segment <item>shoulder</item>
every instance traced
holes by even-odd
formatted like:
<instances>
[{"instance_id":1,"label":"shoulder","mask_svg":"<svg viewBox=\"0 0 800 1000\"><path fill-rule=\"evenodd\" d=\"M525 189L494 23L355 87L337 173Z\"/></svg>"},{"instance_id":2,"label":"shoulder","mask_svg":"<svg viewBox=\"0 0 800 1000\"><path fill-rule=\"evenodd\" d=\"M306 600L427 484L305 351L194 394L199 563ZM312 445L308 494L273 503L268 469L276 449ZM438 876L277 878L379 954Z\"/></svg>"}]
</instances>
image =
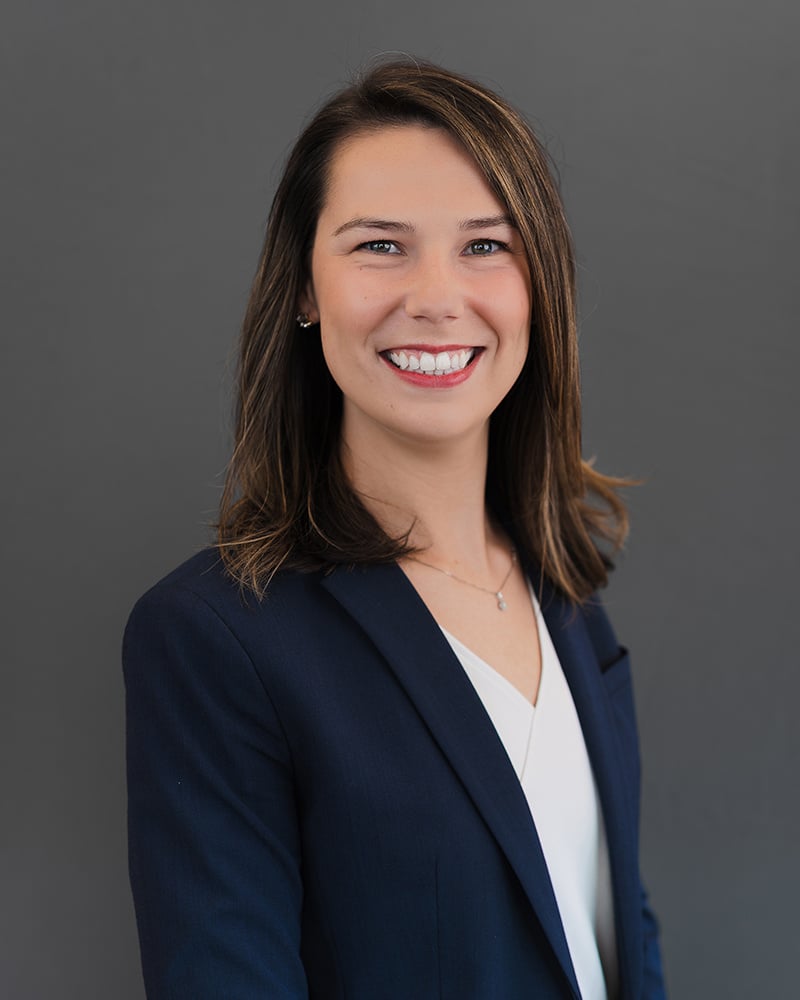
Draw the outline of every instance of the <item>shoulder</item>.
<instances>
[{"instance_id":1,"label":"shoulder","mask_svg":"<svg viewBox=\"0 0 800 1000\"><path fill-rule=\"evenodd\" d=\"M325 620L331 600L319 582L319 575L287 571L275 577L262 601L245 591L228 575L217 551L208 548L186 561L145 592L132 609L122 641L122 661L130 734L150 730L154 719L162 719L165 732L193 733L196 727L217 727L235 740L257 718L259 732L270 734L283 745L285 725L291 728L302 718L309 684L321 669L335 638Z\"/></svg>"},{"instance_id":2,"label":"shoulder","mask_svg":"<svg viewBox=\"0 0 800 1000\"><path fill-rule=\"evenodd\" d=\"M137 636L169 628L173 630L206 619L217 618L224 622L230 620L238 602L242 604L237 585L226 574L221 560L215 549L207 548L188 559L147 590L136 602L129 617L125 631L124 648L128 648Z\"/></svg>"},{"instance_id":3,"label":"shoulder","mask_svg":"<svg viewBox=\"0 0 800 1000\"><path fill-rule=\"evenodd\" d=\"M135 604L127 622L123 644L124 655L145 643L149 645L158 640L175 645L191 646L197 656L226 643L231 649L237 646L250 660L282 644L282 636L290 634L302 622L310 622L326 599L325 590L319 586L320 574L288 571L276 575L263 598L243 589L228 573L218 551L208 547L187 560L146 591Z\"/></svg>"},{"instance_id":4,"label":"shoulder","mask_svg":"<svg viewBox=\"0 0 800 1000\"><path fill-rule=\"evenodd\" d=\"M243 587L229 574L218 551L209 547L192 556L165 576L141 596L134 606L131 619L164 607L173 608L187 603L205 607L229 623L242 622L254 617L270 616L288 604L312 600L319 592L318 580L321 574L286 571L276 574L262 599Z\"/></svg>"},{"instance_id":5,"label":"shoulder","mask_svg":"<svg viewBox=\"0 0 800 1000\"><path fill-rule=\"evenodd\" d=\"M144 608L155 608L161 605L178 603L188 595L192 595L198 600L219 611L239 605L246 606L247 599L236 582L228 574L218 551L209 546L189 558L148 589L136 603L132 613L134 617Z\"/></svg>"}]
</instances>

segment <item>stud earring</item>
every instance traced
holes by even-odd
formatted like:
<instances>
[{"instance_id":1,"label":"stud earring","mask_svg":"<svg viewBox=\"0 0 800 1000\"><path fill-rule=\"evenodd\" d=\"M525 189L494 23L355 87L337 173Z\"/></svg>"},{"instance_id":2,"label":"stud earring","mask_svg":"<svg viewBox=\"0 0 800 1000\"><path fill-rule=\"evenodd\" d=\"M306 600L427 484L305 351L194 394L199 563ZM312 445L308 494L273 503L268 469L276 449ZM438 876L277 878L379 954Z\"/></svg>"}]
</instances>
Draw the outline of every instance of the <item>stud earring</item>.
<instances>
[{"instance_id":1,"label":"stud earring","mask_svg":"<svg viewBox=\"0 0 800 1000\"><path fill-rule=\"evenodd\" d=\"M301 328L306 329L312 326L313 324L311 320L306 313L299 313L296 319L297 323Z\"/></svg>"}]
</instances>

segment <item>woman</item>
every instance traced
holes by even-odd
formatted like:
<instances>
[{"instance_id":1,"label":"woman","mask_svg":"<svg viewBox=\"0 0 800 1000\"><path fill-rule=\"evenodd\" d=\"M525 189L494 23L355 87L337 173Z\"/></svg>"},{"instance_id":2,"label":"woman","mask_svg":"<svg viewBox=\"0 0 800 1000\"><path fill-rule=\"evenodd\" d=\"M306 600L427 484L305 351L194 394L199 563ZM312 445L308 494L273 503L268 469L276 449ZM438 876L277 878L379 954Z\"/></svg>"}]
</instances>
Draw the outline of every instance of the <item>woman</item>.
<instances>
[{"instance_id":1,"label":"woman","mask_svg":"<svg viewBox=\"0 0 800 1000\"><path fill-rule=\"evenodd\" d=\"M276 196L243 330L236 443L221 508L218 546L191 559L140 599L126 632L131 872L149 998L520 998L664 996L655 924L637 874L638 754L628 663L593 592L606 582L607 556L624 535L625 515L615 485L581 461L572 250L563 212L542 151L526 123L494 93L438 67L401 62L381 66L324 105L294 147Z\"/></svg>"}]
</instances>

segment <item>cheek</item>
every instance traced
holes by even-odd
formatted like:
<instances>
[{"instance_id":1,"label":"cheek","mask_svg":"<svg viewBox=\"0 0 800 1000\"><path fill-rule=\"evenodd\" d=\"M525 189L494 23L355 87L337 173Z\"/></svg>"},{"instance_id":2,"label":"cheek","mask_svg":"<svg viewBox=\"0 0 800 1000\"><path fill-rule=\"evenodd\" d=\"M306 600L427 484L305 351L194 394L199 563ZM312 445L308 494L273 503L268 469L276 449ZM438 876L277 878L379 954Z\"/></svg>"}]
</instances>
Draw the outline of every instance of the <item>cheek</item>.
<instances>
[{"instance_id":1,"label":"cheek","mask_svg":"<svg viewBox=\"0 0 800 1000\"><path fill-rule=\"evenodd\" d=\"M324 326L325 319L340 330L344 329L353 331L368 322L372 314L380 311L382 300L379 291L367 282L357 280L357 276L346 274L338 280L333 276L326 280L318 290L318 302Z\"/></svg>"},{"instance_id":2,"label":"cheek","mask_svg":"<svg viewBox=\"0 0 800 1000\"><path fill-rule=\"evenodd\" d=\"M513 260L498 267L492 274L487 276L485 291L492 296L493 300L498 303L504 303L502 307L510 311L519 311L529 309L531 300L531 293L530 282L526 271L519 261Z\"/></svg>"},{"instance_id":3,"label":"cheek","mask_svg":"<svg viewBox=\"0 0 800 1000\"><path fill-rule=\"evenodd\" d=\"M509 276L506 280L497 283L485 300L493 326L499 331L504 331L511 338L524 338L526 350L531 318L531 300L527 285L518 278Z\"/></svg>"},{"instance_id":4,"label":"cheek","mask_svg":"<svg viewBox=\"0 0 800 1000\"><path fill-rule=\"evenodd\" d=\"M385 327L392 310L386 299L374 291L341 287L335 291L320 310L320 332L325 353L338 358L349 358L349 363L369 368L375 356L375 338Z\"/></svg>"}]
</instances>

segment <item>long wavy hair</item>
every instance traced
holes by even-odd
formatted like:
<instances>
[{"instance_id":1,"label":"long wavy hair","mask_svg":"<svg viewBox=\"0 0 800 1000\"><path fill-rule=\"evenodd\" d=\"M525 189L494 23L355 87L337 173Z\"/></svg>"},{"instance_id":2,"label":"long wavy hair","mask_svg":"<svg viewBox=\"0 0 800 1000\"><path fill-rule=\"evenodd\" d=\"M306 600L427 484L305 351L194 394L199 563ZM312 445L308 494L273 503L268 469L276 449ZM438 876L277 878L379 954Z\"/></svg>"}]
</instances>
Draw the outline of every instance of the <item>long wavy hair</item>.
<instances>
[{"instance_id":1,"label":"long wavy hair","mask_svg":"<svg viewBox=\"0 0 800 1000\"><path fill-rule=\"evenodd\" d=\"M626 510L616 491L625 481L602 475L581 458L580 381L577 349L574 254L563 207L544 149L523 117L488 88L434 65L406 60L379 64L326 102L303 131L290 154L270 212L263 249L245 315L240 346L234 451L228 468L217 528L217 543L230 575L261 597L272 575L282 568L313 570L341 564L386 563L412 552L407 537L391 538L366 508L346 476L339 454L342 397L324 362L318 331L298 328L298 304L308 281L311 252L334 152L346 138L380 129L412 124L444 130L468 152L516 226L524 243L531 279L532 315L528 354L519 377L491 417L486 495L489 507L510 532L522 554L570 599L580 603L607 580L609 557L622 543L627 529Z\"/></svg>"}]
</instances>

